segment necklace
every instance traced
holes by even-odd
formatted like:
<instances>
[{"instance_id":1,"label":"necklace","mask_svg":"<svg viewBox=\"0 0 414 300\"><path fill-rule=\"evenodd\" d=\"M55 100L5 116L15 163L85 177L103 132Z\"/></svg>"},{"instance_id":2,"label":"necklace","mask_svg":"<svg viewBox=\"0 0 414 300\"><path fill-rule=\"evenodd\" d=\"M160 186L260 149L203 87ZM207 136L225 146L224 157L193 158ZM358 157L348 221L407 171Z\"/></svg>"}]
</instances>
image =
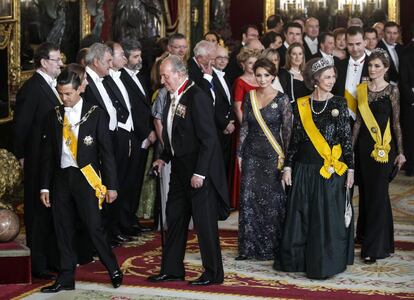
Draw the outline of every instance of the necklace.
<instances>
[{"instance_id":1,"label":"necklace","mask_svg":"<svg viewBox=\"0 0 414 300\"><path fill-rule=\"evenodd\" d=\"M293 75L300 75L301 73L301 71L300 70L296 70L292 68L288 71Z\"/></svg>"},{"instance_id":2,"label":"necklace","mask_svg":"<svg viewBox=\"0 0 414 300\"><path fill-rule=\"evenodd\" d=\"M313 105L313 100L314 102L313 96L312 94L310 101L311 99L311 109L314 114L318 115L322 113L326 108L329 101L329 99L325 100L325 104L323 108L318 112L315 111Z\"/></svg>"}]
</instances>

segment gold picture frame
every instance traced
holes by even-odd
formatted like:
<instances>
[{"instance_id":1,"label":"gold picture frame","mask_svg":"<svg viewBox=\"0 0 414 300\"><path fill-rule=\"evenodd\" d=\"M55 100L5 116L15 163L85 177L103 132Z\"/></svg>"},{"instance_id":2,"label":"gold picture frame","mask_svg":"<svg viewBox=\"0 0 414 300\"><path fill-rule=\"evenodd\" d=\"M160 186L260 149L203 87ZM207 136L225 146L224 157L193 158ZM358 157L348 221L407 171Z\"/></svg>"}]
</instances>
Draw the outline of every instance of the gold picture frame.
<instances>
[{"instance_id":1,"label":"gold picture frame","mask_svg":"<svg viewBox=\"0 0 414 300\"><path fill-rule=\"evenodd\" d=\"M0 21L6 20L13 19L13 15L14 9L13 11L14 2L16 2L17 1L9 0L0 0Z\"/></svg>"}]
</instances>

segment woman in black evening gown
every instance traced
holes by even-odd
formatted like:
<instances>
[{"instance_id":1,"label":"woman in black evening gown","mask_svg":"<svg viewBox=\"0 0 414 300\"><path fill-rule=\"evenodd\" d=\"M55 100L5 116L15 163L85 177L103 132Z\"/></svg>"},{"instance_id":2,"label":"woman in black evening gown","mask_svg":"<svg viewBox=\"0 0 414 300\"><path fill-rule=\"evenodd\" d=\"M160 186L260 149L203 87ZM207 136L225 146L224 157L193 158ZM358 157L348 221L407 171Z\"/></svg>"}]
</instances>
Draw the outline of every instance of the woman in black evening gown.
<instances>
[{"instance_id":1,"label":"woman in black evening gown","mask_svg":"<svg viewBox=\"0 0 414 300\"><path fill-rule=\"evenodd\" d=\"M358 225L358 238L361 243L361 255L365 263L374 263L376 259L388 257L394 251L393 220L389 194L389 180L394 167L400 169L405 160L403 153L402 136L399 120L399 89L385 81L384 76L390 65L388 54L383 50L375 49L368 59L368 70L371 81L367 84L363 83L358 88L358 99L359 111L354 125L353 140L356 149L355 154L359 158L358 179L360 207ZM362 106L366 102L366 109Z\"/></svg>"},{"instance_id":2,"label":"woman in black evening gown","mask_svg":"<svg viewBox=\"0 0 414 300\"><path fill-rule=\"evenodd\" d=\"M240 145L238 153L241 169L241 184L238 237L239 236L238 248L239 256L235 259L240 260L250 258L264 260L272 260L279 249L280 240L282 235L285 215L285 195L281 182L280 170L283 166L284 150L287 146L290 138L292 114L288 96L272 88L272 82L277 73L275 65L267 59L263 58L256 61L254 71L259 88L250 92L244 101L243 120L240 132ZM276 152L260 124L265 124L280 147L281 152ZM260 121L260 114L264 122L258 123Z\"/></svg>"},{"instance_id":3,"label":"woman in black evening gown","mask_svg":"<svg viewBox=\"0 0 414 300\"><path fill-rule=\"evenodd\" d=\"M294 118L291 139L283 175L283 181L287 186L291 186L287 201L287 210L286 219L280 254L275 260L274 269L291 272L305 272L309 278L323 279L332 276L345 270L347 265L353 263L354 251L352 219L348 229L345 223L345 208L346 188L351 188L353 184L354 166L351 139L351 131L347 106L345 99L330 93L336 79L336 71L333 65L333 59L323 58L309 60L304 71L306 84L310 87L317 86L314 92L309 96L298 99L294 106Z\"/></svg>"}]
</instances>

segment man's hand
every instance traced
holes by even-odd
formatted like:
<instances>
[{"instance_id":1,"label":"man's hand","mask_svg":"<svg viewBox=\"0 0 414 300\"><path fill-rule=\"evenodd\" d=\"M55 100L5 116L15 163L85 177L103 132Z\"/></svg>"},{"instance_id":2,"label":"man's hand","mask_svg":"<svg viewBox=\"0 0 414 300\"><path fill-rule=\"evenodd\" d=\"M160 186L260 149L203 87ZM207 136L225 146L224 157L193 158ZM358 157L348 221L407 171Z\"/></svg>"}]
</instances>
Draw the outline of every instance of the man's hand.
<instances>
[{"instance_id":1,"label":"man's hand","mask_svg":"<svg viewBox=\"0 0 414 300\"><path fill-rule=\"evenodd\" d=\"M157 139L157 137L155 131L151 131L147 138L151 144L154 144Z\"/></svg>"},{"instance_id":2,"label":"man's hand","mask_svg":"<svg viewBox=\"0 0 414 300\"><path fill-rule=\"evenodd\" d=\"M48 208L52 207L51 206L49 196L49 192L41 192L40 195L40 199L44 206Z\"/></svg>"},{"instance_id":3,"label":"man's hand","mask_svg":"<svg viewBox=\"0 0 414 300\"><path fill-rule=\"evenodd\" d=\"M231 121L230 121L226 128L223 132L225 133L223 134L230 134L234 132L235 128L234 124L234 120L233 120Z\"/></svg>"},{"instance_id":4,"label":"man's hand","mask_svg":"<svg viewBox=\"0 0 414 300\"><path fill-rule=\"evenodd\" d=\"M107 203L111 203L115 201L117 197L117 191L115 190L107 190L107 194L106 192L105 198Z\"/></svg>"},{"instance_id":5,"label":"man's hand","mask_svg":"<svg viewBox=\"0 0 414 300\"><path fill-rule=\"evenodd\" d=\"M201 188L203 185L204 179L198 176L194 175L193 175L191 179L191 186L194 188Z\"/></svg>"},{"instance_id":6,"label":"man's hand","mask_svg":"<svg viewBox=\"0 0 414 300\"><path fill-rule=\"evenodd\" d=\"M152 167L157 169L158 173L161 172L161 171L164 167L166 163L162 160L161 159L157 159L157 160L153 162Z\"/></svg>"},{"instance_id":7,"label":"man's hand","mask_svg":"<svg viewBox=\"0 0 414 300\"><path fill-rule=\"evenodd\" d=\"M406 161L406 159L404 155L405 154L400 154L395 158L394 165L398 165L398 169L400 170L402 166Z\"/></svg>"}]
</instances>

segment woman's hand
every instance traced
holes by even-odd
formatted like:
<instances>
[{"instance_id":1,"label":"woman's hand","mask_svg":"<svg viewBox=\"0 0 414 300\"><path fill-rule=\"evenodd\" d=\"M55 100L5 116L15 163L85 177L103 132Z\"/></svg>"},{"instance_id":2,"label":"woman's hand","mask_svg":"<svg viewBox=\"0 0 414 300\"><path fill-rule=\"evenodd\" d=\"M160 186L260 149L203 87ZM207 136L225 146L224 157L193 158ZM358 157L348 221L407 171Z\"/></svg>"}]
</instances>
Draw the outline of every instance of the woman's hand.
<instances>
[{"instance_id":1,"label":"woman's hand","mask_svg":"<svg viewBox=\"0 0 414 300\"><path fill-rule=\"evenodd\" d=\"M398 169L400 170L402 166L406 161L406 159L404 155L405 154L400 154L395 158L394 165L398 165Z\"/></svg>"},{"instance_id":2,"label":"woman's hand","mask_svg":"<svg viewBox=\"0 0 414 300\"><path fill-rule=\"evenodd\" d=\"M283 188L286 184L286 186L291 186L292 184L291 173L291 169L289 168L284 168L282 178L282 184Z\"/></svg>"},{"instance_id":3,"label":"woman's hand","mask_svg":"<svg viewBox=\"0 0 414 300\"><path fill-rule=\"evenodd\" d=\"M240 172L241 172L242 168L242 158L238 156L237 159Z\"/></svg>"},{"instance_id":4,"label":"woman's hand","mask_svg":"<svg viewBox=\"0 0 414 300\"><path fill-rule=\"evenodd\" d=\"M354 183L354 170L352 169L348 169L347 174L346 184L346 188L352 188L352 187Z\"/></svg>"}]
</instances>

